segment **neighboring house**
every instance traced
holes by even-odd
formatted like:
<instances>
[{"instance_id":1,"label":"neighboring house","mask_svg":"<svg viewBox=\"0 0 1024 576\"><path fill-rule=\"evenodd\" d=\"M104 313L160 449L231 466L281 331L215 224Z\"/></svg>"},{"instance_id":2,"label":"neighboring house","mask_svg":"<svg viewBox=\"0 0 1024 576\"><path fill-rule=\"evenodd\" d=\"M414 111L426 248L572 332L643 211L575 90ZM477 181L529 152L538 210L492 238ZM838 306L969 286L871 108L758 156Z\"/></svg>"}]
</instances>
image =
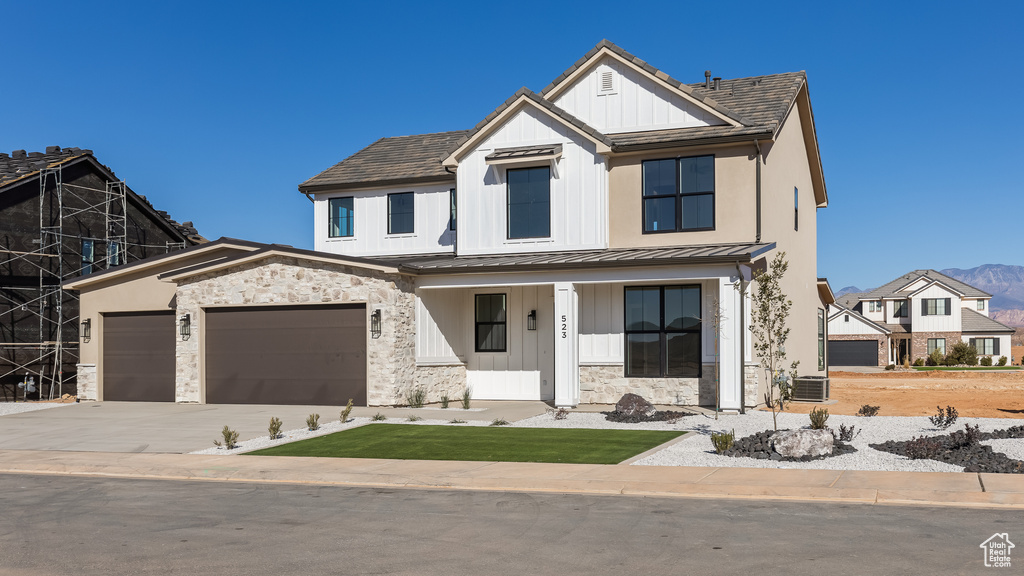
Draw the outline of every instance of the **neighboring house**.
<instances>
[{"instance_id":1,"label":"neighboring house","mask_svg":"<svg viewBox=\"0 0 1024 576\"><path fill-rule=\"evenodd\" d=\"M684 84L604 40L540 93L521 89L470 130L381 139L298 186L314 203L315 252L227 239L69 283L98 318L114 310L149 311L160 326L162 310L175 310L178 334L149 348L139 343L136 358L163 358L159 395L182 402L309 403L403 404L407 391L420 386L432 403L470 388L476 399L548 400L560 406L613 402L632 391L656 403L715 405L716 385L723 409L740 410L760 403L765 384L751 351L749 294L740 289L776 252L786 251L790 268L782 287L793 302L787 351L805 376L827 374L825 308L833 300L826 281L816 278L816 211L828 203L806 79L803 72ZM91 375L91 397L104 399L103 345L93 342L82 355L100 366ZM150 287L154 297L126 303L114 294ZM716 334L715 307L722 317Z\"/></svg>"},{"instance_id":2,"label":"neighboring house","mask_svg":"<svg viewBox=\"0 0 1024 576\"><path fill-rule=\"evenodd\" d=\"M989 318L991 295L957 280L932 270L915 270L871 291L843 295L829 309L829 352L832 366L880 366L924 359L936 349L945 354L954 342L965 341L976 347L979 357L987 356L997 360L1001 356L1010 357L1010 339L1015 330Z\"/></svg>"},{"instance_id":3,"label":"neighboring house","mask_svg":"<svg viewBox=\"0 0 1024 576\"><path fill-rule=\"evenodd\" d=\"M178 224L118 180L110 169L100 163L90 150L52 146L45 153L17 150L10 154L0 153L0 344L0 383L9 394L14 384L31 376L45 394L75 393L74 380L78 356L79 324L77 299L59 288L63 280L175 250L203 241L189 222Z\"/></svg>"}]
</instances>

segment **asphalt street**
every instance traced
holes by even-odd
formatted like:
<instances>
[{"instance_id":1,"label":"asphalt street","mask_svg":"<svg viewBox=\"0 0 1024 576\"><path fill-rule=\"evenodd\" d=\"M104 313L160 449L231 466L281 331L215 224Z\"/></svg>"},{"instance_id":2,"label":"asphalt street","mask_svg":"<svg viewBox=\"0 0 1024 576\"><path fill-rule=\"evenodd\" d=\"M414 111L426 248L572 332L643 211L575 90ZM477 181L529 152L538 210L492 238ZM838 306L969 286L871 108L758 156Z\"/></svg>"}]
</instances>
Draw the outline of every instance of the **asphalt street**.
<instances>
[{"instance_id":1,"label":"asphalt street","mask_svg":"<svg viewBox=\"0 0 1024 576\"><path fill-rule=\"evenodd\" d=\"M435 574L458 575L499 574L786 574L831 575L1019 573L1024 565L994 570L983 566L981 543L997 531L1024 541L1024 516L1021 511L720 500L337 487L288 484L120 479L0 474L0 574Z\"/></svg>"}]
</instances>

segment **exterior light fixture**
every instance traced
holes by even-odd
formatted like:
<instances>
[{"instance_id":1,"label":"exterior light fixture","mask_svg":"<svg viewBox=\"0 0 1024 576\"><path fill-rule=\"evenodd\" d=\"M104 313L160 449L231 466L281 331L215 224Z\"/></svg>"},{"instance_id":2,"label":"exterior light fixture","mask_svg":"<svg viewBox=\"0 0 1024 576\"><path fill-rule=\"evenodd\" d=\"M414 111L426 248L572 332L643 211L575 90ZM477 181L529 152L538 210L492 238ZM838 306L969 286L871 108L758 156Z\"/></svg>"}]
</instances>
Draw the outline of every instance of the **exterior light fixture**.
<instances>
[{"instance_id":1,"label":"exterior light fixture","mask_svg":"<svg viewBox=\"0 0 1024 576\"><path fill-rule=\"evenodd\" d=\"M382 328L382 313L381 309L376 309L371 313L370 324L371 337L374 339L378 339L380 337Z\"/></svg>"},{"instance_id":2,"label":"exterior light fixture","mask_svg":"<svg viewBox=\"0 0 1024 576\"><path fill-rule=\"evenodd\" d=\"M531 310L527 317L527 329L530 331L535 331L537 328L537 317L536 310Z\"/></svg>"},{"instance_id":3,"label":"exterior light fixture","mask_svg":"<svg viewBox=\"0 0 1024 576\"><path fill-rule=\"evenodd\" d=\"M81 337L84 342L90 342L91 338L91 319L87 318L81 322Z\"/></svg>"},{"instance_id":4,"label":"exterior light fixture","mask_svg":"<svg viewBox=\"0 0 1024 576\"><path fill-rule=\"evenodd\" d=\"M190 320L190 314L184 314L179 317L180 333L182 340L188 340L190 336L191 331Z\"/></svg>"}]
</instances>

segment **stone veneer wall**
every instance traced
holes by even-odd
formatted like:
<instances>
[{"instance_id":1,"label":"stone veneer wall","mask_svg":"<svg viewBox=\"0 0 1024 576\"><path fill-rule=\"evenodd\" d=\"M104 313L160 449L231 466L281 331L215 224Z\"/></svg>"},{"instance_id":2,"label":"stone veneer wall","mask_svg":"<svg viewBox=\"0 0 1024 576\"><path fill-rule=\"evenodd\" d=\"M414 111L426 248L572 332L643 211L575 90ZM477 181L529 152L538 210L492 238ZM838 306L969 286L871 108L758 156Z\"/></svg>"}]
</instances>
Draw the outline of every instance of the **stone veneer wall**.
<instances>
[{"instance_id":1,"label":"stone veneer wall","mask_svg":"<svg viewBox=\"0 0 1024 576\"><path fill-rule=\"evenodd\" d=\"M201 308L207 306L243 306L267 304L293 305L308 303L367 303L368 313L377 306L382 307L382 332L380 338L367 340L367 397L369 405L386 405L404 402L405 387L416 379L415 352L415 295L413 282L405 276L346 266L278 256L181 281L176 292L177 315L191 314L192 337L187 340L176 339L176 402L201 402L199 357L201 349Z\"/></svg>"},{"instance_id":2,"label":"stone veneer wall","mask_svg":"<svg viewBox=\"0 0 1024 576\"><path fill-rule=\"evenodd\" d=\"M877 354L878 366L886 366L888 363L889 353L887 345L887 337L883 333L876 336L868 335L828 335L828 341L864 341L873 340L877 341L878 349Z\"/></svg>"},{"instance_id":3,"label":"stone veneer wall","mask_svg":"<svg viewBox=\"0 0 1024 576\"><path fill-rule=\"evenodd\" d=\"M442 395L447 394L453 404L458 404L467 385L467 375L465 365L456 365L441 365L417 366L415 376L415 386L426 390L426 402L431 403L440 402ZM401 403L405 403L404 396Z\"/></svg>"},{"instance_id":4,"label":"stone veneer wall","mask_svg":"<svg viewBox=\"0 0 1024 576\"><path fill-rule=\"evenodd\" d=\"M98 396L98 388L97 369L95 364L78 364L76 377L77 383L77 395L80 400L97 400Z\"/></svg>"},{"instance_id":5,"label":"stone veneer wall","mask_svg":"<svg viewBox=\"0 0 1024 576\"><path fill-rule=\"evenodd\" d=\"M623 376L625 366L619 365L580 365L580 404L615 404L625 393L636 393L654 404L677 405L714 405L714 364L703 364L701 378L627 378Z\"/></svg>"},{"instance_id":6,"label":"stone veneer wall","mask_svg":"<svg viewBox=\"0 0 1024 576\"><path fill-rule=\"evenodd\" d=\"M947 355L954 345L962 340L962 336L961 332L913 332L911 339L910 362L913 363L918 357L927 360L928 356L927 347L927 340L933 338L945 338L945 350Z\"/></svg>"},{"instance_id":7,"label":"stone veneer wall","mask_svg":"<svg viewBox=\"0 0 1024 576\"><path fill-rule=\"evenodd\" d=\"M760 385L760 376L762 373L759 364L745 364L744 369L744 406L748 408L755 407L763 403L763 391Z\"/></svg>"}]
</instances>

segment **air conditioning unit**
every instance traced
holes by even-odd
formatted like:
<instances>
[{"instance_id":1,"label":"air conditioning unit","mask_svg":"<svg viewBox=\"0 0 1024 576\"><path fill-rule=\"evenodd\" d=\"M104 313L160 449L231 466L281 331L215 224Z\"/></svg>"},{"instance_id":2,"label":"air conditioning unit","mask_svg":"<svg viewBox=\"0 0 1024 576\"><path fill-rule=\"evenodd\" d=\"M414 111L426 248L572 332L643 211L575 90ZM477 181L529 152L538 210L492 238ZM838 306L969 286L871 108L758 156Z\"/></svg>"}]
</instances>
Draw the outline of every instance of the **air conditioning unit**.
<instances>
[{"instance_id":1,"label":"air conditioning unit","mask_svg":"<svg viewBox=\"0 0 1024 576\"><path fill-rule=\"evenodd\" d=\"M821 402L829 400L830 386L829 378L824 376L803 376L795 379L794 383L792 399L796 401L815 402Z\"/></svg>"}]
</instances>

